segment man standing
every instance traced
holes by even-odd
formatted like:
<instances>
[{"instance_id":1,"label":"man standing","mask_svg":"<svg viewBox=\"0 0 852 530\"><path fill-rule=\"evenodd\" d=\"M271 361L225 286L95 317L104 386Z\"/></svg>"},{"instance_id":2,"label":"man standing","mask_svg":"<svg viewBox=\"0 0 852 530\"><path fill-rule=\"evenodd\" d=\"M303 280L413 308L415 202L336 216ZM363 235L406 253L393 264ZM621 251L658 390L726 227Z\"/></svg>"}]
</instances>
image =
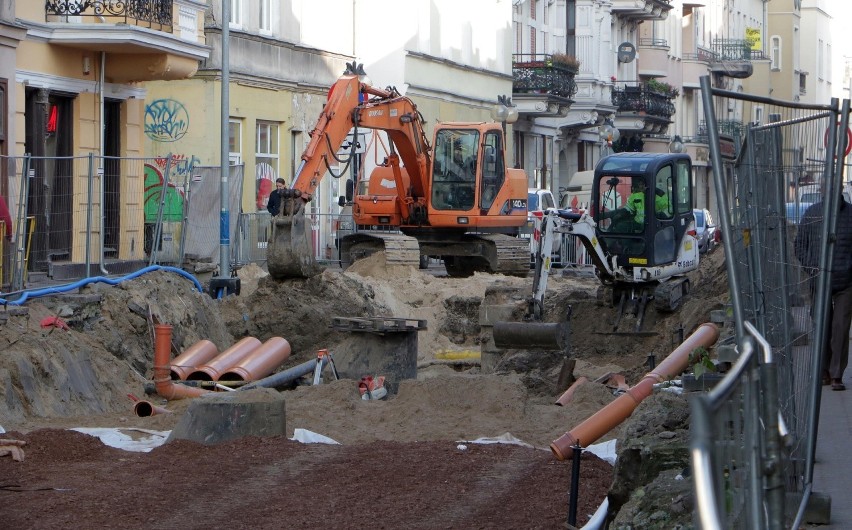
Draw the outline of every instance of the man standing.
<instances>
[{"instance_id":1,"label":"man standing","mask_svg":"<svg viewBox=\"0 0 852 530\"><path fill-rule=\"evenodd\" d=\"M845 390L843 375L848 363L849 351L849 332L852 321L852 206L841 197L836 226L836 239L830 271L830 289L831 299L826 317L830 324L826 343L822 348L823 385L831 385L832 390L840 391ZM822 225L825 221L824 208L826 202L820 201L810 206L805 212L800 223L794 246L796 256L804 268L814 277L818 271ZM811 279L815 287L816 277Z\"/></svg>"},{"instance_id":2,"label":"man standing","mask_svg":"<svg viewBox=\"0 0 852 530\"><path fill-rule=\"evenodd\" d=\"M286 181L282 178L278 178L276 181L276 189L271 192L269 198L267 205L267 209L273 217L278 215L281 205L281 196L282 192L286 187Z\"/></svg>"}]
</instances>

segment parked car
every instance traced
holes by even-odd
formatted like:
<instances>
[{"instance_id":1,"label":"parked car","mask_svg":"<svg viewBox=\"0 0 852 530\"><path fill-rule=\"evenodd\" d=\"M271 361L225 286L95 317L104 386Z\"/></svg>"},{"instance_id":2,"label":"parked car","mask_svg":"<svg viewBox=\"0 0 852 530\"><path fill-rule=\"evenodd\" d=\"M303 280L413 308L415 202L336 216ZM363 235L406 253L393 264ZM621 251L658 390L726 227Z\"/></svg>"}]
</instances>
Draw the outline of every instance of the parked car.
<instances>
[{"instance_id":1,"label":"parked car","mask_svg":"<svg viewBox=\"0 0 852 530\"><path fill-rule=\"evenodd\" d=\"M530 239L531 267L534 266L535 258L534 259L535 243L533 236L535 226L535 218L537 214L541 216L544 211L550 208L557 208L554 196L550 190L534 188L528 188L528 219L526 228L522 230L522 236ZM551 255L551 261L554 266L562 266L563 263L561 251L562 249L563 237L561 236L554 239Z\"/></svg>"},{"instance_id":2,"label":"parked car","mask_svg":"<svg viewBox=\"0 0 852 530\"><path fill-rule=\"evenodd\" d=\"M699 253L702 254L714 249L719 242L721 234L713 220L711 213L706 209L693 209L695 219L696 229L696 236L698 243Z\"/></svg>"}]
</instances>

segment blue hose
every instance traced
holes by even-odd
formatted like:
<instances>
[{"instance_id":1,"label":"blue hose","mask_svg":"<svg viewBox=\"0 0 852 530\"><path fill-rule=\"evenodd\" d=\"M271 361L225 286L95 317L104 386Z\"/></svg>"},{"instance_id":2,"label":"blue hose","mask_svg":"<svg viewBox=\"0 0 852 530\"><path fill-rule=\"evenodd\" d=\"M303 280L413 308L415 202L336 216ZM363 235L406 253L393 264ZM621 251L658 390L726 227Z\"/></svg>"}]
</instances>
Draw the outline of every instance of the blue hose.
<instances>
[{"instance_id":1,"label":"blue hose","mask_svg":"<svg viewBox=\"0 0 852 530\"><path fill-rule=\"evenodd\" d=\"M154 265L143 268L123 277L113 279L101 276L86 278L70 284L49 287L38 289L31 291L25 291L19 299L12 301L0 298L0 304L5 305L20 306L30 298L35 298L52 294L58 294L82 287L90 283L101 282L111 285L116 285L123 281L133 279L140 276L145 273L160 270L168 271L177 273L191 280L199 292L203 292L203 288L196 277L181 269L175 267Z\"/></svg>"}]
</instances>

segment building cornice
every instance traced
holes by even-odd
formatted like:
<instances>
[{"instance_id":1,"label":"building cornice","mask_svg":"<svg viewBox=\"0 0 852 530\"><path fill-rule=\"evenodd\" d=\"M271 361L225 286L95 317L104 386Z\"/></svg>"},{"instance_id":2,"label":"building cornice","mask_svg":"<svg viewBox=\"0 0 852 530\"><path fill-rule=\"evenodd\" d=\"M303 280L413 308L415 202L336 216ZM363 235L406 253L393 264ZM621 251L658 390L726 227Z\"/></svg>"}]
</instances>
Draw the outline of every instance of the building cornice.
<instances>
[{"instance_id":1,"label":"building cornice","mask_svg":"<svg viewBox=\"0 0 852 530\"><path fill-rule=\"evenodd\" d=\"M197 60L204 60L209 57L211 48L205 45L183 40L171 34L142 27L120 24L116 25L94 24L44 24L18 19L18 23L27 28L27 38L38 41L97 51L122 51L128 47L141 48L152 53L168 53Z\"/></svg>"},{"instance_id":2,"label":"building cornice","mask_svg":"<svg viewBox=\"0 0 852 530\"><path fill-rule=\"evenodd\" d=\"M40 88L71 93L98 93L98 82L91 81L45 74L45 73L22 70L18 69L16 73L15 81L28 87ZM145 88L113 83L104 83L103 90L103 95L110 98L123 100L130 99L144 99L147 93Z\"/></svg>"}]
</instances>

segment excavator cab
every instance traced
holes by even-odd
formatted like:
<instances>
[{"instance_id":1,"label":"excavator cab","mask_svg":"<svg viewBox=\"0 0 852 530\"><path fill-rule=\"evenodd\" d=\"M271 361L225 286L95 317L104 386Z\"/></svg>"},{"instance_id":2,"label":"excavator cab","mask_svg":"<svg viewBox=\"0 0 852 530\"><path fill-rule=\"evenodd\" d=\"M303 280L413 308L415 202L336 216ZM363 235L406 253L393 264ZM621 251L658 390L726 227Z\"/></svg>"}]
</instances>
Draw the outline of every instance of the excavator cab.
<instances>
[{"instance_id":1,"label":"excavator cab","mask_svg":"<svg viewBox=\"0 0 852 530\"><path fill-rule=\"evenodd\" d=\"M623 153L606 157L599 162L595 170L591 209L597 225L597 236L605 253L615 257L617 265L626 268L663 266L675 262L681 242L693 223L693 201L691 185L691 164L688 154L661 155L648 153Z\"/></svg>"}]
</instances>

